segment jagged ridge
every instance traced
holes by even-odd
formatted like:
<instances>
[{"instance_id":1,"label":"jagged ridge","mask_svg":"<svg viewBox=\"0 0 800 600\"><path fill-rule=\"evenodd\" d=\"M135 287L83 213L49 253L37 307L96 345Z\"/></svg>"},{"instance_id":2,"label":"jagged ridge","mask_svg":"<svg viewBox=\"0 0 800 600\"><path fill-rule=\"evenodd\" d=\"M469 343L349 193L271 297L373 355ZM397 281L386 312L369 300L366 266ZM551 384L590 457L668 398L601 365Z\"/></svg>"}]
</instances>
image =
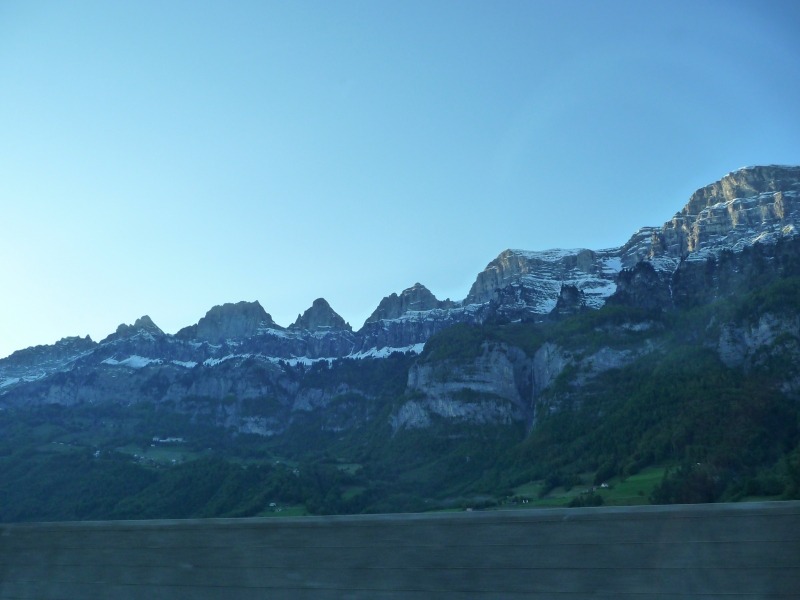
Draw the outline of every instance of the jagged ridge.
<instances>
[{"instance_id":1,"label":"jagged ridge","mask_svg":"<svg viewBox=\"0 0 800 600\"><path fill-rule=\"evenodd\" d=\"M611 296L637 298L642 302L649 293L651 305L663 308L676 301L673 292L676 277L685 277L680 266L684 260L703 260L727 250L738 251L756 244L796 237L800 221L800 167L767 166L742 168L695 192L681 211L663 226L642 228L620 247L602 250L583 249L538 251L505 250L480 273L463 301L439 300L421 283L384 298L357 333L320 297L288 329L279 326L257 301L214 306L198 323L182 329L173 336L164 333L147 315L131 325L122 325L98 345L86 338L81 341L62 341L51 347L21 350L0 362L0 386L8 387L67 368L88 355L112 365L145 366L157 361L185 368L202 364L212 366L228 360L250 358L273 363L282 360L294 363L346 357L385 356L394 350L419 351L430 336L457 323L482 323L488 320L535 320L588 308L600 308ZM632 275L620 273L637 267L638 280L654 293L635 292ZM626 290L617 290L621 282Z\"/></svg>"}]
</instances>

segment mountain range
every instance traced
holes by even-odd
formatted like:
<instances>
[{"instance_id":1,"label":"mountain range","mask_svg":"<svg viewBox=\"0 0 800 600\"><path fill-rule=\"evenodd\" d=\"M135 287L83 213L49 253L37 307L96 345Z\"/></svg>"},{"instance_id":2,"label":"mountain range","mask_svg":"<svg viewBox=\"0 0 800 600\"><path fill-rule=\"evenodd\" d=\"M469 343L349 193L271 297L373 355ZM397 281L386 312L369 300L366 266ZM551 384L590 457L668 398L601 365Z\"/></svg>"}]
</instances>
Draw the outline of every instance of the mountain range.
<instances>
[{"instance_id":1,"label":"mountain range","mask_svg":"<svg viewBox=\"0 0 800 600\"><path fill-rule=\"evenodd\" d=\"M559 302L571 297L576 307L600 308L618 290L621 271L643 264L651 266L667 291L684 261L702 261L726 251L740 252L744 247L797 237L800 224L800 167L744 167L695 192L681 211L660 227L643 227L619 247L600 250L583 249L535 251L505 250L478 274L465 300L439 300L421 283L383 298L361 329L355 332L321 297L288 327L279 326L257 301L232 303L212 307L197 324L183 328L174 335L165 334L145 315L131 325L125 324L97 344L86 338L65 338L53 345L24 349L0 361L0 386L8 387L61 371L89 357L130 365L168 359L175 365L213 362L247 355L265 360L283 359L293 363L348 357L383 356L394 351L418 351L431 335L455 323L482 323L492 319L542 319L552 314ZM122 355L127 349L142 350L141 361ZM118 348L126 340L126 350Z\"/></svg>"},{"instance_id":2,"label":"mountain range","mask_svg":"<svg viewBox=\"0 0 800 600\"><path fill-rule=\"evenodd\" d=\"M769 387L782 397L800 401L800 303L791 284L800 273L800 166L760 166L740 169L693 193L684 207L662 226L640 228L619 247L604 249L505 250L480 272L464 300L439 300L421 283L385 297L357 332L320 297L288 327L278 326L258 301L214 306L202 319L170 336L145 315L99 341L77 337L17 351L0 362L0 412L5 416L60 407L84 414L93 407L151 408L162 415L177 415L196 425L218 428L229 435L281 440L284 455L298 443L297 427L333 435L381 431L392 438L446 426L521 427L527 440L552 416L590 405L608 389L607 378L689 347L710 352L720 369L744 373L770 371ZM175 431L153 425L154 440L176 435ZM769 289L768 299L782 298L777 309L757 294ZM618 474L624 462L620 457L610 470ZM120 447L105 437L108 448Z\"/></svg>"}]
</instances>

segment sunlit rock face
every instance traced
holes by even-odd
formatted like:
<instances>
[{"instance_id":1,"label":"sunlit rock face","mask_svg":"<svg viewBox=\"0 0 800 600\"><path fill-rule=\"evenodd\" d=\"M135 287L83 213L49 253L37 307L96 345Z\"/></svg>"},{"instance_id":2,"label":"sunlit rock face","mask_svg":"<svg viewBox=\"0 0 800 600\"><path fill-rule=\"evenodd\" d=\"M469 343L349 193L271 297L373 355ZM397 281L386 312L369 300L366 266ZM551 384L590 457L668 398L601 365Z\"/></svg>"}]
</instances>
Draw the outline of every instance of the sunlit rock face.
<instances>
[{"instance_id":1,"label":"sunlit rock face","mask_svg":"<svg viewBox=\"0 0 800 600\"><path fill-rule=\"evenodd\" d=\"M800 190L800 166L787 166L772 165L746 167L730 173L718 181L698 190L693 194L681 213L688 216L700 214L705 208L730 202L738 199L758 197L763 194L788 193L796 196Z\"/></svg>"},{"instance_id":2,"label":"sunlit rock face","mask_svg":"<svg viewBox=\"0 0 800 600\"><path fill-rule=\"evenodd\" d=\"M478 274L465 300L440 300L421 283L383 298L360 330L356 332L320 297L287 329L277 324L258 302L241 302L212 307L200 321L172 335L164 333L147 315L122 326L99 343L87 338L66 338L52 345L21 350L0 361L0 405L163 401L184 411L233 424L240 418L242 431L278 431L279 424L248 413L247 402L268 399L284 412L316 410L340 395L357 393L332 386L300 390L302 373L340 358L361 359L386 357L398 352L420 355L430 337L456 324L492 325L521 321L557 320L610 303L656 311L691 307L736 294L754 281L791 275L800 255L800 167L766 166L741 169L694 193L681 211L660 227L643 227L619 248L530 251L505 250ZM565 349L543 345L530 360L511 348L490 348L469 364L447 366L453 376L444 380L439 366L421 364L410 371L408 388L411 397L393 417L399 426L417 426L438 416L500 422L531 417L535 397L570 364L585 378L605 368L616 368L639 355L640 350L595 349L578 359ZM796 339L796 321L766 319L757 325L725 329L717 347L726 364L747 366L759 359L762 348L783 345L782 332ZM628 325L644 328L646 322Z\"/></svg>"},{"instance_id":3,"label":"sunlit rock face","mask_svg":"<svg viewBox=\"0 0 800 600\"><path fill-rule=\"evenodd\" d=\"M781 238L796 236L800 227L800 167L766 166L762 167L747 167L728 174L718 181L695 192L681 211L659 229L643 230L629 242L631 255L637 259L703 259L710 253L717 253L725 249L736 251L758 242L773 242Z\"/></svg>"}]
</instances>

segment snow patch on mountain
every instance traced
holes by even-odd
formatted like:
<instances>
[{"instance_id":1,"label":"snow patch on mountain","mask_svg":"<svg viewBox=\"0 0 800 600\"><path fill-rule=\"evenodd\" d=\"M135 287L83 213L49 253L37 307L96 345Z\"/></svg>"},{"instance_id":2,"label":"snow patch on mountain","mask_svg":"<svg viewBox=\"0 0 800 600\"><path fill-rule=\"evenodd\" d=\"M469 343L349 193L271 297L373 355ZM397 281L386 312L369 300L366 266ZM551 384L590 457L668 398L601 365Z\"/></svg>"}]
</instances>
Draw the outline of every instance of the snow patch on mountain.
<instances>
[{"instance_id":1,"label":"snow patch on mountain","mask_svg":"<svg viewBox=\"0 0 800 600\"><path fill-rule=\"evenodd\" d=\"M616 251L606 250L600 252L608 252L610 255L600 260L601 269L604 275L614 275L618 273L622 270L622 259L620 256L609 253Z\"/></svg>"},{"instance_id":2,"label":"snow patch on mountain","mask_svg":"<svg viewBox=\"0 0 800 600\"><path fill-rule=\"evenodd\" d=\"M649 259L647 262L649 262L656 272L665 272L670 273L674 272L680 263L680 259L664 256Z\"/></svg>"},{"instance_id":3,"label":"snow patch on mountain","mask_svg":"<svg viewBox=\"0 0 800 600\"><path fill-rule=\"evenodd\" d=\"M413 353L418 355L422 353L425 345L423 342L402 347L393 347L371 348L367 350L352 353L342 357L324 357L312 358L304 356L287 358L261 356L259 357L276 364L284 363L290 366L296 366L300 364L306 366L310 366L320 362L326 362L330 363L339 358L351 359L358 360L372 358L387 358L392 354L397 352L402 353Z\"/></svg>"},{"instance_id":4,"label":"snow patch on mountain","mask_svg":"<svg viewBox=\"0 0 800 600\"><path fill-rule=\"evenodd\" d=\"M558 248L539 251L534 251L515 249L508 250L511 253L529 260L535 260L549 262L559 262L571 256L575 256L583 250L581 249L556 249Z\"/></svg>"},{"instance_id":5,"label":"snow patch on mountain","mask_svg":"<svg viewBox=\"0 0 800 600\"><path fill-rule=\"evenodd\" d=\"M222 363L230 360L239 358L246 359L251 357L251 354L229 354L220 358L210 358L203 361L203 365L209 367L216 366Z\"/></svg>"},{"instance_id":6,"label":"snow patch on mountain","mask_svg":"<svg viewBox=\"0 0 800 600\"><path fill-rule=\"evenodd\" d=\"M118 360L112 357L105 359L101 363L113 366L121 366L136 369L140 369L152 364L163 364L163 359L157 359L149 358L137 355L132 355L122 360Z\"/></svg>"},{"instance_id":7,"label":"snow patch on mountain","mask_svg":"<svg viewBox=\"0 0 800 600\"><path fill-rule=\"evenodd\" d=\"M403 353L408 353L421 354L426 343L418 343L403 347L393 347L373 348L348 355L346 358L358 359L371 358L385 358L396 352Z\"/></svg>"},{"instance_id":8,"label":"snow patch on mountain","mask_svg":"<svg viewBox=\"0 0 800 600\"><path fill-rule=\"evenodd\" d=\"M172 360L171 363L188 369L191 369L197 366L198 363L195 361L186 361Z\"/></svg>"},{"instance_id":9,"label":"snow patch on mountain","mask_svg":"<svg viewBox=\"0 0 800 600\"><path fill-rule=\"evenodd\" d=\"M5 378L1 380L0 381L0 388L8 387L20 382L22 379L18 377L11 377L9 378Z\"/></svg>"}]
</instances>

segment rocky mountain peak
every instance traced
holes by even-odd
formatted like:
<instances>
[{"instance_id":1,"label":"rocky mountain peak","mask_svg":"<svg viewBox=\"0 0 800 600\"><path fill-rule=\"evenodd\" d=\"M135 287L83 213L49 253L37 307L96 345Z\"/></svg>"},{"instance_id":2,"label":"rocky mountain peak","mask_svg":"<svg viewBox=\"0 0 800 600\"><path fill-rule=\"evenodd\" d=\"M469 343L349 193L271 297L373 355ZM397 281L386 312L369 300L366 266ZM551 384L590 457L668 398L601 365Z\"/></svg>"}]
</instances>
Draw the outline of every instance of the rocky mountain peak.
<instances>
[{"instance_id":1,"label":"rocky mountain peak","mask_svg":"<svg viewBox=\"0 0 800 600\"><path fill-rule=\"evenodd\" d=\"M585 309L586 304L584 292L580 290L577 286L565 284L561 288L555 307L551 313L551 316L563 317L575 314Z\"/></svg>"},{"instance_id":2,"label":"rocky mountain peak","mask_svg":"<svg viewBox=\"0 0 800 600\"><path fill-rule=\"evenodd\" d=\"M778 239L797 236L800 225L800 167L773 166L746 167L728 174L716 182L697 190L683 209L651 236L649 240L640 239L634 254L640 259L670 259L674 261L685 257L703 260L709 255L724 250L739 251L758 242L774 242ZM672 270L677 262L667 266ZM633 266L627 260L625 266Z\"/></svg>"},{"instance_id":3,"label":"rocky mountain peak","mask_svg":"<svg viewBox=\"0 0 800 600\"><path fill-rule=\"evenodd\" d=\"M242 339L250 337L269 329L282 329L263 308L258 301L250 302L243 301L236 303L228 303L212 307L196 325L180 330L176 336L182 338L191 338L212 343L221 343L229 339Z\"/></svg>"},{"instance_id":4,"label":"rocky mountain peak","mask_svg":"<svg viewBox=\"0 0 800 600\"><path fill-rule=\"evenodd\" d=\"M114 333L107 337L104 341L111 341L117 339L123 339L133 337L138 335L159 336L165 335L163 331L155 324L149 316L145 315L136 320L133 325L125 324L120 324Z\"/></svg>"},{"instance_id":5,"label":"rocky mountain peak","mask_svg":"<svg viewBox=\"0 0 800 600\"><path fill-rule=\"evenodd\" d=\"M289 327L292 329L304 329L309 331L342 330L352 331L352 327L339 315L332 309L327 301L323 298L318 298L312 304L302 315L298 315L297 320Z\"/></svg>"},{"instance_id":6,"label":"rocky mountain peak","mask_svg":"<svg viewBox=\"0 0 800 600\"><path fill-rule=\"evenodd\" d=\"M466 298L457 302L439 300L421 283L385 297L357 333L320 297L290 326L291 332L286 335L257 301L232 303L213 307L197 324L187 327L168 337L146 315L131 325L122 325L104 341L115 342L114 352L124 352L117 340L133 341L129 351L144 356L151 351L140 344L155 342L162 348L176 341L185 343L177 359L184 363L197 362L192 352L229 352L230 348L197 349L197 341L216 345L231 341L243 355L249 352L265 356L318 359L354 355L366 356L386 348L407 349L421 346L435 333L456 323L481 323L487 320L531 321L602 306L610 297L616 302L656 307L673 305L676 277L700 279L694 271L681 265L687 262L708 260L730 252L738 254L747 249L800 239L800 166L770 166L741 168L694 192L682 210L662 226L642 227L622 247L605 249L504 250L479 273ZM80 342L89 348L93 341ZM317 335L321 331L337 335ZM71 350L64 355L80 355Z\"/></svg>"},{"instance_id":7,"label":"rocky mountain peak","mask_svg":"<svg viewBox=\"0 0 800 600\"><path fill-rule=\"evenodd\" d=\"M409 312L415 312L454 307L455 303L449 300L439 301L423 284L416 283L412 286L402 291L400 295L394 293L382 299L379 305L365 323L370 323L385 320L396 319Z\"/></svg>"},{"instance_id":8,"label":"rocky mountain peak","mask_svg":"<svg viewBox=\"0 0 800 600\"><path fill-rule=\"evenodd\" d=\"M163 331L156 325L148 315L144 315L135 321L133 325L133 329L139 329L147 331L154 334L163 335Z\"/></svg>"},{"instance_id":9,"label":"rocky mountain peak","mask_svg":"<svg viewBox=\"0 0 800 600\"><path fill-rule=\"evenodd\" d=\"M53 345L39 345L16 351L9 356L0 360L0 365L11 367L34 367L41 364L70 358L74 356L94 349L98 345L88 335L84 337L74 336L62 338Z\"/></svg>"},{"instance_id":10,"label":"rocky mountain peak","mask_svg":"<svg viewBox=\"0 0 800 600\"><path fill-rule=\"evenodd\" d=\"M56 342L54 346L57 348L82 349L89 349L96 345L89 335L83 337L77 336L70 336L62 338Z\"/></svg>"},{"instance_id":11,"label":"rocky mountain peak","mask_svg":"<svg viewBox=\"0 0 800 600\"><path fill-rule=\"evenodd\" d=\"M563 285L573 286L584 293L586 305L590 307L599 307L615 289L614 279L621 268L620 249L594 251L587 249L554 249L541 251L505 250L478 275L465 301L465 305L493 302L501 304L501 313L508 309L519 318L524 313L547 315L555 308Z\"/></svg>"},{"instance_id":12,"label":"rocky mountain peak","mask_svg":"<svg viewBox=\"0 0 800 600\"><path fill-rule=\"evenodd\" d=\"M754 197L764 193L785 192L791 191L800 192L800 166L787 166L771 165L762 166L745 167L727 174L719 180L694 192L686 206L682 209L681 214L686 215L698 215L703 209L722 202L729 202L736 199Z\"/></svg>"}]
</instances>

